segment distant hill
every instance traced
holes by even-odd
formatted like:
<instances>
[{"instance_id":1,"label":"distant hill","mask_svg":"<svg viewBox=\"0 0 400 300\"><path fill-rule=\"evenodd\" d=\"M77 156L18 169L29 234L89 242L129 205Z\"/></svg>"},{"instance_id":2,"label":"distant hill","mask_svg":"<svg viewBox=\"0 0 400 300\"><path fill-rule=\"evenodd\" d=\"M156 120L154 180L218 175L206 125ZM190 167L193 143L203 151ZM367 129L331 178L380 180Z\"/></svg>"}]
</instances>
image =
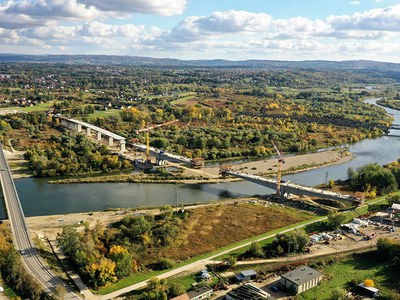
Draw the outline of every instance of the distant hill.
<instances>
[{"instance_id":1,"label":"distant hill","mask_svg":"<svg viewBox=\"0 0 400 300\"><path fill-rule=\"evenodd\" d=\"M0 54L0 63L5 62L26 62L49 63L74 64L112 65L160 67L227 67L277 69L296 69L319 70L370 70L396 72L400 72L400 64L365 60L332 61L318 60L296 61L260 60L253 60L233 61L220 59L210 60L184 60L165 58L157 58L133 56L95 55L34 55L12 54Z\"/></svg>"}]
</instances>

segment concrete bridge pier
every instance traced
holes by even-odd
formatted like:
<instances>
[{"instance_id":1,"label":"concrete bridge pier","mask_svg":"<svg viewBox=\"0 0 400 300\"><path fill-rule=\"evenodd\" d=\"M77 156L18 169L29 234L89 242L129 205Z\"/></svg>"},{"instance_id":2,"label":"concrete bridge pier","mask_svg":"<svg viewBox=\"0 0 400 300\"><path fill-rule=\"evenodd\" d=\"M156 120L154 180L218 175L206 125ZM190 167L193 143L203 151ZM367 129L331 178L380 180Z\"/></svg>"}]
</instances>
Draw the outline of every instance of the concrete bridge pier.
<instances>
[{"instance_id":1,"label":"concrete bridge pier","mask_svg":"<svg viewBox=\"0 0 400 300\"><path fill-rule=\"evenodd\" d=\"M121 140L120 143L120 150L121 152L125 152L126 150L126 144L124 140Z\"/></svg>"},{"instance_id":2,"label":"concrete bridge pier","mask_svg":"<svg viewBox=\"0 0 400 300\"><path fill-rule=\"evenodd\" d=\"M101 141L102 137L102 134L99 132L97 132L97 141Z\"/></svg>"},{"instance_id":3,"label":"concrete bridge pier","mask_svg":"<svg viewBox=\"0 0 400 300\"><path fill-rule=\"evenodd\" d=\"M112 137L109 137L108 140L108 146L112 146L113 145L113 141L114 141Z\"/></svg>"},{"instance_id":4,"label":"concrete bridge pier","mask_svg":"<svg viewBox=\"0 0 400 300\"><path fill-rule=\"evenodd\" d=\"M86 135L89 136L91 135L91 129L90 128L86 128Z\"/></svg>"},{"instance_id":5,"label":"concrete bridge pier","mask_svg":"<svg viewBox=\"0 0 400 300\"><path fill-rule=\"evenodd\" d=\"M82 125L81 124L77 124L77 129L78 133L82 132Z\"/></svg>"}]
</instances>

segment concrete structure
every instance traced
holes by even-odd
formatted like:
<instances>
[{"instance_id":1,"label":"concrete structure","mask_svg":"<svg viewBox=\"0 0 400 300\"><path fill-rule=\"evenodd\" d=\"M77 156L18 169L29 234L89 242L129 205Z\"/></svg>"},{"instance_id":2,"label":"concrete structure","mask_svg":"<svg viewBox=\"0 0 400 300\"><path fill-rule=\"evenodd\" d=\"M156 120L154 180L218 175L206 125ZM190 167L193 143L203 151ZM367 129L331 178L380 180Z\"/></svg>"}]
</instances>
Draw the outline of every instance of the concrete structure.
<instances>
[{"instance_id":1,"label":"concrete structure","mask_svg":"<svg viewBox=\"0 0 400 300\"><path fill-rule=\"evenodd\" d=\"M351 195L342 194L338 193L296 184L288 182L284 183L281 183L281 195L287 194L291 194L302 195L321 198L326 199L344 201L354 203L352 202L360 200ZM223 170L222 174L230 175L236 177L276 190L277 186L277 182L275 179L265 178L260 176L248 174L248 173L232 170Z\"/></svg>"},{"instance_id":2,"label":"concrete structure","mask_svg":"<svg viewBox=\"0 0 400 300\"><path fill-rule=\"evenodd\" d=\"M242 285L235 289L234 289L228 293L225 297L225 299L230 300L263 300L270 299L270 294L254 286L249 283Z\"/></svg>"},{"instance_id":3,"label":"concrete structure","mask_svg":"<svg viewBox=\"0 0 400 300\"><path fill-rule=\"evenodd\" d=\"M211 296L213 292L213 290L211 287L207 286L204 286L200 287L194 287L194 289L193 290L181 295L171 299L169 300L197 300L210 299Z\"/></svg>"},{"instance_id":4,"label":"concrete structure","mask_svg":"<svg viewBox=\"0 0 400 300\"><path fill-rule=\"evenodd\" d=\"M296 293L300 293L305 291L317 285L322 281L323 275L317 271L307 266L301 266L296 269L287 273L283 274L279 282L281 284L285 287L290 291L292 291Z\"/></svg>"},{"instance_id":5,"label":"concrete structure","mask_svg":"<svg viewBox=\"0 0 400 300\"><path fill-rule=\"evenodd\" d=\"M242 282L256 279L258 273L253 270L246 270L241 272L237 275L235 275L235 279L239 282Z\"/></svg>"},{"instance_id":6,"label":"concrete structure","mask_svg":"<svg viewBox=\"0 0 400 300\"><path fill-rule=\"evenodd\" d=\"M59 285L63 285L63 281L59 277L54 275L47 264L40 256L33 242L25 221L24 215L17 191L10 172L9 167L5 158L3 149L0 143L0 177L2 190L13 237L14 246L21 254L23 263L27 273L33 276L42 286L45 292L49 294L54 293L57 286ZM80 299L72 290L68 285L64 299Z\"/></svg>"},{"instance_id":7,"label":"concrete structure","mask_svg":"<svg viewBox=\"0 0 400 300\"><path fill-rule=\"evenodd\" d=\"M190 165L192 164L192 160L188 158L170 153L164 151L153 147L149 147L150 153L150 155L156 157L158 162L160 162L159 164L161 165L163 160L166 160L175 163L184 163ZM133 143L129 145L131 145L136 149L140 150L141 151L146 152L146 145L138 143Z\"/></svg>"},{"instance_id":8,"label":"concrete structure","mask_svg":"<svg viewBox=\"0 0 400 300\"><path fill-rule=\"evenodd\" d=\"M125 151L126 139L123 137L113 133L109 131L88 123L79 120L71 119L60 117L61 125L65 127L75 131L82 132L84 127L86 129L85 132L87 136L91 136L93 130L96 134L97 141L100 141L104 137L108 139L108 146L112 146L114 144L114 140L118 140L120 147L120 151L123 152Z\"/></svg>"}]
</instances>

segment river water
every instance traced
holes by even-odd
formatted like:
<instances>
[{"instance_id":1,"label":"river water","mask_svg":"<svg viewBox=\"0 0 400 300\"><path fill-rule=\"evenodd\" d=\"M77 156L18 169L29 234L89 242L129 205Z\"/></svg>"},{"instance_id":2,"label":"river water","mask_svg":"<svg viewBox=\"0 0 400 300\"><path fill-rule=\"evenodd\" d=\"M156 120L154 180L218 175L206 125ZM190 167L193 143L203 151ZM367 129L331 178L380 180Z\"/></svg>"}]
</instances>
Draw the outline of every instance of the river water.
<instances>
[{"instance_id":1,"label":"river water","mask_svg":"<svg viewBox=\"0 0 400 300\"><path fill-rule=\"evenodd\" d=\"M112 208L121 207L119 208L171 205L178 203L185 203L204 202L220 200L229 197L236 197L251 196L257 194L269 194L275 191L249 182L244 182L209 184L190 184L184 185L160 184L122 183L64 184L47 184L46 179L24 178L15 180L22 206L26 216L31 216L96 211ZM351 167L356 168L369 163L385 164L397 160L400 156L400 137L390 136L384 136L376 139L367 139L350 146L349 150L355 157L352 161L339 165L331 166L286 176L284 176L284 180L290 180L296 183L307 185L317 185L325 182L327 172L328 178L334 180L347 178L347 169ZM392 109L384 108L395 117L394 124L400 124L400 112ZM0 219L5 217L4 208L0 207ZM368 103L375 104L376 99L367 99ZM400 132L391 132L391 134L400 136Z\"/></svg>"}]
</instances>

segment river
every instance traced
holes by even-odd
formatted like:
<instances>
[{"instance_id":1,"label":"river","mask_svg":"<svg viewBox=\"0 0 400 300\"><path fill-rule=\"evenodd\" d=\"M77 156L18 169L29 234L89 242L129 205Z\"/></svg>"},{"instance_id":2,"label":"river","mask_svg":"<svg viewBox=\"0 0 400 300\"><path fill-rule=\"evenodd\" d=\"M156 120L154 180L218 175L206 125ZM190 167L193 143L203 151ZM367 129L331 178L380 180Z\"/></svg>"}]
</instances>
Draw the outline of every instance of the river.
<instances>
[{"instance_id":1,"label":"river","mask_svg":"<svg viewBox=\"0 0 400 300\"><path fill-rule=\"evenodd\" d=\"M275 191L249 182L222 183L214 184L189 184L185 185L163 184L119 183L67 184L48 184L46 179L28 178L14 180L26 216L32 216L95 211L118 207L122 208L170 205L175 205L178 199L178 203L189 203L214 201L230 197L243 197L258 194L269 194ZM317 185L325 182L326 175L328 171L328 178L334 180L347 178L347 169L351 167L356 168L369 163L385 164L397 160L400 156L400 137L388 135L374 139L367 139L350 146L349 151L355 156L353 160L340 165L336 165L284 176L284 180L290 180L296 183L307 185ZM389 108L384 108L395 117L394 124L400 124L400 112ZM4 208L0 207L0 219L4 217ZM367 99L367 103L374 104L377 99ZM399 132L390 133L400 136Z\"/></svg>"}]
</instances>

